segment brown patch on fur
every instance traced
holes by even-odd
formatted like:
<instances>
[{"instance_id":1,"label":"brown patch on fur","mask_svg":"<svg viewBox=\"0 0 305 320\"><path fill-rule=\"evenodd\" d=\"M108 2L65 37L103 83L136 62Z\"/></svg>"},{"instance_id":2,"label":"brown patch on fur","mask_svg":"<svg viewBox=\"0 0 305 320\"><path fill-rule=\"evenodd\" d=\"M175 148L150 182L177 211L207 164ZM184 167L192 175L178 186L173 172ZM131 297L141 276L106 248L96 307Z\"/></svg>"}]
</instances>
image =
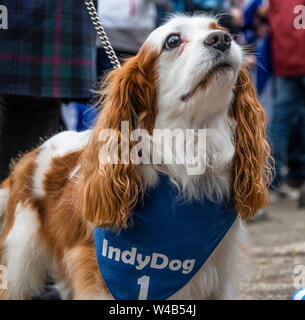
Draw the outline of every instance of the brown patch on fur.
<instances>
[{"instance_id":1,"label":"brown patch on fur","mask_svg":"<svg viewBox=\"0 0 305 320\"><path fill-rule=\"evenodd\" d=\"M91 234L88 234L88 228L87 223L78 213L76 206L76 200L73 196L74 189L78 180L76 177L70 178L70 174L76 166L82 151L78 151L61 157L57 157L52 160L49 171L45 174L44 186L47 196L46 198L40 199L36 202L40 215L41 222L46 235L51 234L47 238L52 238L51 242L60 251L74 246L82 241L89 243L93 243L93 238Z\"/></svg>"},{"instance_id":2,"label":"brown patch on fur","mask_svg":"<svg viewBox=\"0 0 305 320\"><path fill-rule=\"evenodd\" d=\"M42 224L44 224L45 215L48 207L55 203L59 202L65 192L65 187L71 182L70 175L74 168L75 168L82 151L77 151L66 155L61 157L54 157L51 162L49 170L45 173L43 183L43 188L47 196L42 198L35 198L34 204L37 208L39 212L39 217L41 220Z\"/></svg>"},{"instance_id":3,"label":"brown patch on fur","mask_svg":"<svg viewBox=\"0 0 305 320\"><path fill-rule=\"evenodd\" d=\"M76 194L79 201L78 206L84 218L95 226L120 230L128 225L129 218L142 190L142 182L138 166L131 163L123 164L120 157L117 164L110 164L100 165L98 157L100 150L107 142L108 145L116 140L100 141L99 137L102 129L113 129L118 138L118 154L129 153L134 144L130 143L129 149L123 147L123 141L130 140L120 131L121 121L129 121L129 132L139 127L152 133L157 112L156 103L156 83L157 79L156 68L156 62L159 55L148 47L143 47L136 56L125 61L122 67L111 72L101 87L101 98L100 103L104 105L93 132L88 146L80 158L80 182L77 187Z\"/></svg>"},{"instance_id":4,"label":"brown patch on fur","mask_svg":"<svg viewBox=\"0 0 305 320\"><path fill-rule=\"evenodd\" d=\"M226 32L229 33L228 29L227 29L224 27L218 25L214 22L211 22L209 25L209 29L212 30L221 30Z\"/></svg>"},{"instance_id":5,"label":"brown patch on fur","mask_svg":"<svg viewBox=\"0 0 305 320\"><path fill-rule=\"evenodd\" d=\"M73 247L77 243L85 238L87 234L87 228L86 223L80 216L76 215L75 205L72 196L75 185L75 180L69 176L76 166L82 151L77 151L61 157L56 157L52 159L49 170L45 174L43 185L46 196L42 198L37 198L33 199L33 205L36 209L41 223L41 232L43 236L56 253L59 260L62 258L62 253L65 248Z\"/></svg>"},{"instance_id":6,"label":"brown patch on fur","mask_svg":"<svg viewBox=\"0 0 305 320\"><path fill-rule=\"evenodd\" d=\"M259 209L266 207L268 200L268 192L267 185L270 181L271 177L270 154L270 147L265 137L266 129L266 118L265 113L256 95L255 89L249 73L243 65L239 74L235 91L236 98L232 109L232 113L237 123L236 128L236 142L235 144L236 152L234 160L234 183L235 205L242 218L252 217Z\"/></svg>"},{"instance_id":7,"label":"brown patch on fur","mask_svg":"<svg viewBox=\"0 0 305 320\"><path fill-rule=\"evenodd\" d=\"M0 240L0 251L4 240L8 234L12 227L14 223L15 214L15 210L18 203L23 203L28 202L31 197L32 183L32 177L36 167L36 158L39 152L39 149L36 149L24 155L15 165L11 174L2 184L3 187L10 187L9 196L6 209L6 223L2 234ZM0 254L1 257L1 251Z\"/></svg>"}]
</instances>

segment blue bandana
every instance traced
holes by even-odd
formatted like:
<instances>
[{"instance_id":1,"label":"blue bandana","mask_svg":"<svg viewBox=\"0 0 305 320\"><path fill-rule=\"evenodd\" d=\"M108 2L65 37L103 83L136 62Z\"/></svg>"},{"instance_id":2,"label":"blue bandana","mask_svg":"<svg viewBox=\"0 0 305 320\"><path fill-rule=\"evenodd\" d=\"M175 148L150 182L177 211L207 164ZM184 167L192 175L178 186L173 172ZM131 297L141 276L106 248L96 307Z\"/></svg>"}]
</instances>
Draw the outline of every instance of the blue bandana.
<instances>
[{"instance_id":1,"label":"blue bandana","mask_svg":"<svg viewBox=\"0 0 305 320\"><path fill-rule=\"evenodd\" d=\"M115 299L133 300L138 299L166 299L172 295L188 283L209 257L235 221L237 215L232 202L220 204L207 200L202 201L182 202L177 199L177 192L165 176L161 176L159 185L144 197L144 206L139 203L136 207L133 214L133 225L118 234L109 230L98 228L94 228L94 240L98 264L104 280L111 293Z\"/></svg>"}]
</instances>

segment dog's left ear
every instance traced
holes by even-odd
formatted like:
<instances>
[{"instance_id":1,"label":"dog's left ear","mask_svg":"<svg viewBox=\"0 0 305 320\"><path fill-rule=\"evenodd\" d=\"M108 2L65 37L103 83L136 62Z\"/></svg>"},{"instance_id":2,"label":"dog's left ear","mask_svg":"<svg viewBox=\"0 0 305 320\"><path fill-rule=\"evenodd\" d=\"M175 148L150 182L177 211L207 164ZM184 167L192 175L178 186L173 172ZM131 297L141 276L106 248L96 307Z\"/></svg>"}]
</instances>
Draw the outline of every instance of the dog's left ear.
<instances>
[{"instance_id":1,"label":"dog's left ear","mask_svg":"<svg viewBox=\"0 0 305 320\"><path fill-rule=\"evenodd\" d=\"M236 121L236 129L235 146L236 150L233 168L235 207L242 218L247 218L252 216L260 209L266 207L268 200L268 190L267 186L271 179L270 158L270 147L266 139L266 118L265 113L256 95L255 89L248 70L243 66L239 74L235 90L235 100L232 107L232 114Z\"/></svg>"}]
</instances>

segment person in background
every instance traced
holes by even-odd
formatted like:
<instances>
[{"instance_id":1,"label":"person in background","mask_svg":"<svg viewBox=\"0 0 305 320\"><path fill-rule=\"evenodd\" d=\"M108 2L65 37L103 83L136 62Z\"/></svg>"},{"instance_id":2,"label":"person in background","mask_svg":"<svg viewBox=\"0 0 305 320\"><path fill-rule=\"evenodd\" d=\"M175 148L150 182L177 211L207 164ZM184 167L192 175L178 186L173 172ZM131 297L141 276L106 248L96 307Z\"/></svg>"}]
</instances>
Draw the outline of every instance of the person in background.
<instances>
[{"instance_id":1,"label":"person in background","mask_svg":"<svg viewBox=\"0 0 305 320\"><path fill-rule=\"evenodd\" d=\"M294 21L297 16L294 12L294 8L298 5L305 5L305 0L292 0L288 1L276 0L269 0L269 5L268 9L271 32L271 45L273 61L275 92L275 101L270 133L276 169L276 175L273 183L273 187L280 191L285 181L290 187L300 188L305 180L305 61L304 57L305 51L305 29L294 29ZM284 166L288 166L289 171L286 177L283 171ZM304 205L305 199L304 191L300 201L300 205Z\"/></svg>"},{"instance_id":2,"label":"person in background","mask_svg":"<svg viewBox=\"0 0 305 320\"><path fill-rule=\"evenodd\" d=\"M38 145L42 139L46 139L62 129L61 120L61 101L80 100L85 101L91 97L90 90L96 81L96 55L95 32L83 0L38 0L34 1L22 0L15 1L7 0L2 0L1 5L7 6L8 16L8 29L0 30L0 180L5 179L9 173L9 165L12 159Z\"/></svg>"}]
</instances>

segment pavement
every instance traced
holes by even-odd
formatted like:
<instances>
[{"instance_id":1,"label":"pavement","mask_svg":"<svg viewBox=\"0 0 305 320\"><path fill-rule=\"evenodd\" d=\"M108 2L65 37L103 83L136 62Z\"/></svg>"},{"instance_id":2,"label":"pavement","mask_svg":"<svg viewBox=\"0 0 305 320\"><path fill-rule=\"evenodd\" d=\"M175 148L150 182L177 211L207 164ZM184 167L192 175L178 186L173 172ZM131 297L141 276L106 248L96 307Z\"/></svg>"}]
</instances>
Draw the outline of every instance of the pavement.
<instances>
[{"instance_id":1,"label":"pavement","mask_svg":"<svg viewBox=\"0 0 305 320\"><path fill-rule=\"evenodd\" d=\"M266 219L246 223L249 232L250 244L249 253L250 265L249 276L241 285L239 299L272 300L285 300L290 299L296 290L294 287L294 280L297 275L292 272L296 265L305 265L305 209L297 209L297 200L287 200L281 199L266 209L268 214Z\"/></svg>"}]
</instances>

